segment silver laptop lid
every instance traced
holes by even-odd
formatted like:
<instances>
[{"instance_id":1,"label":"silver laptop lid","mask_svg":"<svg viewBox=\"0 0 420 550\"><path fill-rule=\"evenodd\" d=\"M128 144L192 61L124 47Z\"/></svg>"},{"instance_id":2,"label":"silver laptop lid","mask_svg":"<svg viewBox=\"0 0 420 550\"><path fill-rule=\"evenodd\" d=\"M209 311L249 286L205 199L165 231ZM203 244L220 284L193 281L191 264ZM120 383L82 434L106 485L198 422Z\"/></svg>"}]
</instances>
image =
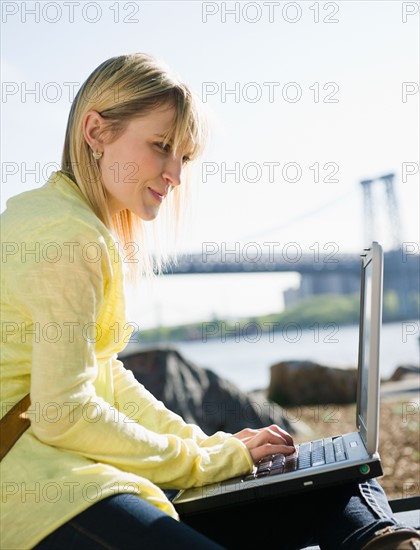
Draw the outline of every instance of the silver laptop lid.
<instances>
[{"instance_id":1,"label":"silver laptop lid","mask_svg":"<svg viewBox=\"0 0 420 550\"><path fill-rule=\"evenodd\" d=\"M382 321L383 273L383 251L381 245L375 240L362 256L359 337L358 376L357 414L356 423L368 452L373 455L378 449L379 421L380 386L380 337Z\"/></svg>"}]
</instances>

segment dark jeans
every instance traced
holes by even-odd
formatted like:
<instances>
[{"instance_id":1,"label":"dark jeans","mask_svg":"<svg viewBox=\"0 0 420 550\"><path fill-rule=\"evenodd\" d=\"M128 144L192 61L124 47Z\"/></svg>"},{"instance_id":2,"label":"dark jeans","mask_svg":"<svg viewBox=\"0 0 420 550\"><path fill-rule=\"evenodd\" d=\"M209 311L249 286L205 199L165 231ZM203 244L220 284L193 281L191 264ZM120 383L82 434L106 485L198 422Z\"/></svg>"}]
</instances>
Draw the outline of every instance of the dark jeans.
<instances>
[{"instance_id":1,"label":"dark jeans","mask_svg":"<svg viewBox=\"0 0 420 550\"><path fill-rule=\"evenodd\" d=\"M177 548L184 549L214 549L222 547L234 549L256 544L260 547L274 540L282 550L296 549L317 543L324 550L359 550L373 535L375 531L390 525L397 525L384 492L375 479L359 484L348 484L256 504L236 507L228 510L182 518L181 522L176 521L152 505L132 494L120 494L109 497L93 505L58 529L36 546L36 550L97 550L105 548L127 550L136 548L161 549Z\"/></svg>"}]
</instances>

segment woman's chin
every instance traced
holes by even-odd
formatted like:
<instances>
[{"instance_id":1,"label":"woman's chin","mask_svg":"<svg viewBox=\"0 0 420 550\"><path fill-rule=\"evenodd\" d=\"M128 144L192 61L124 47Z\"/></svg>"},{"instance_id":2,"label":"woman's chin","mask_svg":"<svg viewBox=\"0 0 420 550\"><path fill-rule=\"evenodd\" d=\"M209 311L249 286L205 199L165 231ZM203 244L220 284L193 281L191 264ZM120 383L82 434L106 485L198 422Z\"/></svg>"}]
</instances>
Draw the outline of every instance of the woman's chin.
<instances>
[{"instance_id":1,"label":"woman's chin","mask_svg":"<svg viewBox=\"0 0 420 550\"><path fill-rule=\"evenodd\" d=\"M145 210L138 211L134 211L135 214L144 221L153 221L157 216L159 212L159 208L151 210L143 211Z\"/></svg>"}]
</instances>

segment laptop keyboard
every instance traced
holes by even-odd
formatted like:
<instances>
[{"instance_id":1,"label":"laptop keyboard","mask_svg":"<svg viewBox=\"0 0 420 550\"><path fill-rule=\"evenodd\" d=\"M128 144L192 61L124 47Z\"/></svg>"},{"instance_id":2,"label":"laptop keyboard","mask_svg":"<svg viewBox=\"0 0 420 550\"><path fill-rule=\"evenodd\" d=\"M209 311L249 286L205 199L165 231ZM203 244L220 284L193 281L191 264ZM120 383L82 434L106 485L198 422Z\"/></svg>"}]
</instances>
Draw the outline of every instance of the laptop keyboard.
<instances>
[{"instance_id":1,"label":"laptop keyboard","mask_svg":"<svg viewBox=\"0 0 420 550\"><path fill-rule=\"evenodd\" d=\"M347 459L345 451L342 436L332 438L330 437L300 444L295 446L296 452L290 455L277 454L265 457L257 463L253 473L245 477L243 481L259 478L265 476L279 474L343 461Z\"/></svg>"}]
</instances>

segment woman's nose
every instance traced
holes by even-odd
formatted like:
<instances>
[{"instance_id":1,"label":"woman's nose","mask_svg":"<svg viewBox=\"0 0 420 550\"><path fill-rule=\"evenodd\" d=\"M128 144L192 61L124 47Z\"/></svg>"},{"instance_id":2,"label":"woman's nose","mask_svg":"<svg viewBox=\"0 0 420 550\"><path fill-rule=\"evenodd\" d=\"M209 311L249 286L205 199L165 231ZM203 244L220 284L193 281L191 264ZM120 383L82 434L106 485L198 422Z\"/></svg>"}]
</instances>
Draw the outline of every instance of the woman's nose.
<instances>
[{"instance_id":1,"label":"woman's nose","mask_svg":"<svg viewBox=\"0 0 420 550\"><path fill-rule=\"evenodd\" d=\"M168 184L172 186L178 186L181 182L182 168L183 163L182 162L182 158L172 158L167 160L165 164L164 170L162 175L166 182Z\"/></svg>"}]
</instances>

